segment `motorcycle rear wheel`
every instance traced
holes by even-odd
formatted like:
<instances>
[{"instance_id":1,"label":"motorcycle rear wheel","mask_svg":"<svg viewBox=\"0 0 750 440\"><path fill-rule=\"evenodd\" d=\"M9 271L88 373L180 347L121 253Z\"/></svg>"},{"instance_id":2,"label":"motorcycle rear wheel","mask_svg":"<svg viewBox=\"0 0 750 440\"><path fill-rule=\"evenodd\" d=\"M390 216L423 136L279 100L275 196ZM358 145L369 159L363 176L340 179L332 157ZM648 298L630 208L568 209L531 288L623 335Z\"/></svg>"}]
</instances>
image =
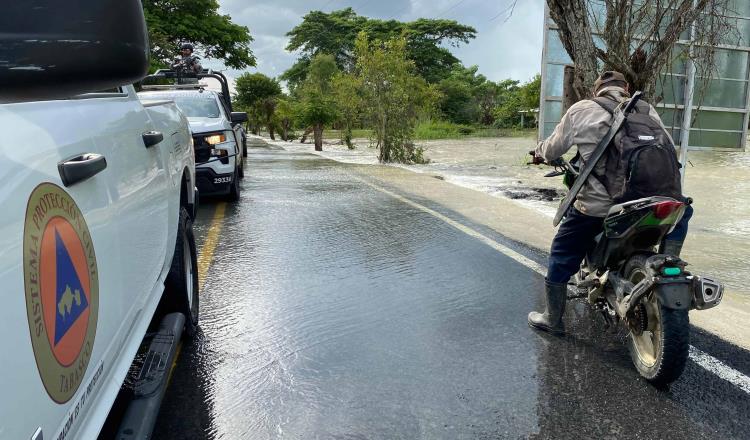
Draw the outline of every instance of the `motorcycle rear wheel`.
<instances>
[{"instance_id":1,"label":"motorcycle rear wheel","mask_svg":"<svg viewBox=\"0 0 750 440\"><path fill-rule=\"evenodd\" d=\"M645 330L639 333L631 329L628 339L628 346L633 363L640 374L647 380L655 385L664 386L678 379L684 370L689 354L689 319L687 310L675 310L667 308L661 305L655 292L651 292L643 301L645 316ZM647 254L640 254L631 258L626 265L624 272L626 278L634 284L642 280L648 273L646 266Z\"/></svg>"}]
</instances>

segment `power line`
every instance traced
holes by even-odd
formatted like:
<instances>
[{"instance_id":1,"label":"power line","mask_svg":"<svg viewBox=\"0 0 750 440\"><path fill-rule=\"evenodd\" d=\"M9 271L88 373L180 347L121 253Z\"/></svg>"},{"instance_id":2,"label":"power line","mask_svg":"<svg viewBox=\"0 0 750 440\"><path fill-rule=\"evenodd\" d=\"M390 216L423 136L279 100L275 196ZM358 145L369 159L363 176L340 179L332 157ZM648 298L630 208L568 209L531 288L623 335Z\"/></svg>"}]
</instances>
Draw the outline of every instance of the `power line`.
<instances>
[{"instance_id":1,"label":"power line","mask_svg":"<svg viewBox=\"0 0 750 440\"><path fill-rule=\"evenodd\" d=\"M438 18L442 17L449 12L466 2L468 0L460 0L452 6L445 10L441 13L436 16L436 18Z\"/></svg>"},{"instance_id":2,"label":"power line","mask_svg":"<svg viewBox=\"0 0 750 440\"><path fill-rule=\"evenodd\" d=\"M489 21L490 23L506 13L506 17L504 21L507 21L512 15L517 2L517 0L513 0L510 5L502 10L497 14L490 19Z\"/></svg>"}]
</instances>

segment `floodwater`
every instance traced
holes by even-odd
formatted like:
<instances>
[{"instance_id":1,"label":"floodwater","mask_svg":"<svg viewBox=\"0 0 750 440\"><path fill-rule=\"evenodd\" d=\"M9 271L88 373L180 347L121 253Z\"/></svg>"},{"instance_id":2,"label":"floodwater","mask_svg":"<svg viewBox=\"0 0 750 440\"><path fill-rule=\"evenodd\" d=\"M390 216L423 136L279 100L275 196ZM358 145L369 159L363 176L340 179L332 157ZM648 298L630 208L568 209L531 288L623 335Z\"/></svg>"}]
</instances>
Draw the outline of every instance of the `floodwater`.
<instances>
[{"instance_id":1,"label":"floodwater","mask_svg":"<svg viewBox=\"0 0 750 440\"><path fill-rule=\"evenodd\" d=\"M722 281L730 291L750 298L750 274L747 270L747 263L750 259L750 159L750 153L740 152L735 153L697 151L690 152L684 192L694 199L695 214L690 224L690 233L682 256L691 264L693 271ZM527 152L536 146L533 138L467 138L456 140L424 141L418 143L425 148L430 164L402 166L413 171L431 174L443 180L495 196L505 198L534 209L541 215L552 218L565 189L560 178L543 178L552 169L527 165L529 157ZM351 151L340 145L325 145L322 156L346 163L377 164L376 152L365 139L357 143L357 149ZM308 153L313 149L310 145L279 143L286 149Z\"/></svg>"},{"instance_id":2,"label":"floodwater","mask_svg":"<svg viewBox=\"0 0 750 440\"><path fill-rule=\"evenodd\" d=\"M212 262L200 295L200 328L194 340L185 341L153 434L157 439L339 439L343 440L378 439L487 439L674 438L746 438L749 427L750 394L691 360L682 378L668 390L658 390L641 380L631 363L621 335L604 333L584 304L578 301L568 306L566 338L554 338L528 328L526 314L542 305L543 278L532 270L435 216L373 187L355 167L307 154L269 149L251 149L240 202L228 205ZM750 354L697 331L692 334L692 345L746 374L750 371ZM206 199L196 220L196 232L200 250L216 205ZM542 264L544 256L519 246L516 250ZM490 237L506 246L515 246L497 233ZM452 212L444 212L455 221L465 221Z\"/></svg>"}]
</instances>

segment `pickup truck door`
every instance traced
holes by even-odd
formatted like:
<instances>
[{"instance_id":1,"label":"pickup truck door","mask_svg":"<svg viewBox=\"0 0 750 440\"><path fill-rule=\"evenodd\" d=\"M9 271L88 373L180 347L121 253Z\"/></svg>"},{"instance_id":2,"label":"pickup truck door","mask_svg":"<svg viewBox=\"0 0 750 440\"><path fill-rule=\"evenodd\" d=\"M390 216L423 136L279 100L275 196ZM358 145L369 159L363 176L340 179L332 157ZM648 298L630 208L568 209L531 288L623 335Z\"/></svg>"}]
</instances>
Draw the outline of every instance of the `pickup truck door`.
<instances>
[{"instance_id":1,"label":"pickup truck door","mask_svg":"<svg viewBox=\"0 0 750 440\"><path fill-rule=\"evenodd\" d=\"M75 428L93 406L109 373L112 342L119 324L113 313L121 304L121 264L118 251L118 228L108 188L113 173L111 168L101 166L107 158L92 139L91 132L109 130L106 126L94 126L87 111L88 99L0 105L0 207L0 299L0 350L3 354L0 364L0 388L4 396L0 401L0 439L28 439L40 428L44 438L52 438L63 430Z\"/></svg>"},{"instance_id":2,"label":"pickup truck door","mask_svg":"<svg viewBox=\"0 0 750 440\"><path fill-rule=\"evenodd\" d=\"M168 146L171 139L171 133L161 133L163 141L155 143L147 137L157 131L132 87L124 87L121 96L102 98L88 110L91 114L90 124L108 128L94 136L94 141L100 150L105 152L112 179L108 180L110 195L115 208L121 262L122 284L120 295L127 303L123 304L121 319L132 325L156 287L161 295L163 285L160 279L164 270L168 243L170 176L165 162L169 158L162 150ZM130 332L126 330L122 337L126 338Z\"/></svg>"}]
</instances>

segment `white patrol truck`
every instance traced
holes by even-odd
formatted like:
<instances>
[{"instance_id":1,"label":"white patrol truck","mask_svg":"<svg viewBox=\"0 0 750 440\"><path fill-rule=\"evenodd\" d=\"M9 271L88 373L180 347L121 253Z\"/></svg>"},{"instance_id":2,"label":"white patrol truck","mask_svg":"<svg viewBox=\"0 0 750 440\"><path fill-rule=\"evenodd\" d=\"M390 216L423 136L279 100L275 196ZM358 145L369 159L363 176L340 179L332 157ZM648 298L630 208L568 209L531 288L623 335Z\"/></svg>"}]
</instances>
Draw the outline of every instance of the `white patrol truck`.
<instances>
[{"instance_id":1,"label":"white patrol truck","mask_svg":"<svg viewBox=\"0 0 750 440\"><path fill-rule=\"evenodd\" d=\"M247 121L247 114L243 112L233 112L226 78L218 72L206 71L197 75L198 79L215 78L225 91L220 92L209 90L206 83L200 83L169 85L148 85L147 82L156 79L170 79L174 76L173 72L161 70L143 80L142 90L138 95L143 98L174 101L188 119L194 140L198 191L203 196L223 195L232 201L238 201L240 197L240 180L244 178L244 160L246 138L240 123Z\"/></svg>"},{"instance_id":2,"label":"white patrol truck","mask_svg":"<svg viewBox=\"0 0 750 440\"><path fill-rule=\"evenodd\" d=\"M198 284L192 222L196 202L193 148L186 118L171 101L139 100L131 83L146 75L148 64L148 42L140 0L78 0L75 7L53 0L14 3L0 18L0 131L0 279L2 302L0 309L0 439L96 439L157 310L166 317L157 320L161 346L152 344L147 356L152 360L136 390L136 398L151 405L160 402L174 350L183 330L194 332L198 315ZM133 405L130 428L136 435L151 431L155 416L146 416Z\"/></svg>"}]
</instances>

